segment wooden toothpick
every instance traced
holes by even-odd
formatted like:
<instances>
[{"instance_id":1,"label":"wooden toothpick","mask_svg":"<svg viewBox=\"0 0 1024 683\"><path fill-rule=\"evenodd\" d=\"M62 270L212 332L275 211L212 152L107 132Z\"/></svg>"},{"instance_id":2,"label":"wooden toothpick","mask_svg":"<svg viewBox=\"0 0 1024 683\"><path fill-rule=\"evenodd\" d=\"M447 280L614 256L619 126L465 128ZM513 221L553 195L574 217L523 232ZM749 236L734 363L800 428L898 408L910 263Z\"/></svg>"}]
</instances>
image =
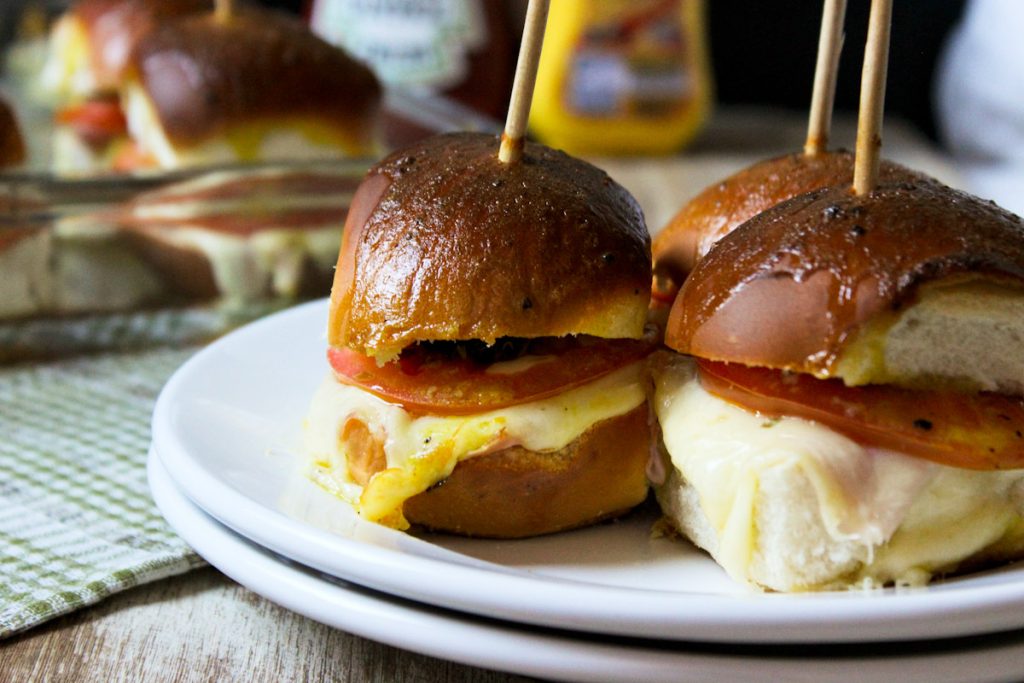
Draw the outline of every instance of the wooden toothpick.
<instances>
[{"instance_id":1,"label":"wooden toothpick","mask_svg":"<svg viewBox=\"0 0 1024 683\"><path fill-rule=\"evenodd\" d=\"M543 40L545 27L549 6L549 0L530 0L527 11L522 41L513 85L509 110L499 149L499 160L506 164L518 162L523 150L526 130Z\"/></svg>"},{"instance_id":2,"label":"wooden toothpick","mask_svg":"<svg viewBox=\"0 0 1024 683\"><path fill-rule=\"evenodd\" d=\"M854 190L859 196L869 192L877 185L882 140L881 133L887 72L892 9L892 0L872 0L862 76L854 175Z\"/></svg>"},{"instance_id":3,"label":"wooden toothpick","mask_svg":"<svg viewBox=\"0 0 1024 683\"><path fill-rule=\"evenodd\" d=\"M808 156L816 156L827 150L836 89L840 56L844 40L843 29L847 0L825 0L821 25L806 143L803 152Z\"/></svg>"},{"instance_id":4,"label":"wooden toothpick","mask_svg":"<svg viewBox=\"0 0 1024 683\"><path fill-rule=\"evenodd\" d=\"M214 17L219 22L226 22L230 20L234 13L234 5L233 0L215 0L214 5Z\"/></svg>"}]
</instances>

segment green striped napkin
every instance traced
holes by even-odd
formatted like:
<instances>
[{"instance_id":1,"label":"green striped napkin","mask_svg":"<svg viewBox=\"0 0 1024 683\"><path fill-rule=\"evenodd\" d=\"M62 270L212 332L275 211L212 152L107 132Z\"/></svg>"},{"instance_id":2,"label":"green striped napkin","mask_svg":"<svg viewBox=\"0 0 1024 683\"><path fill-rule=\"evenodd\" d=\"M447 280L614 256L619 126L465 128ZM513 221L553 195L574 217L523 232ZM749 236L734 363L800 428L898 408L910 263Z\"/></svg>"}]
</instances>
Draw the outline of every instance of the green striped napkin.
<instances>
[{"instance_id":1,"label":"green striped napkin","mask_svg":"<svg viewBox=\"0 0 1024 683\"><path fill-rule=\"evenodd\" d=\"M150 418L157 394L172 372L196 350L192 347L111 354L40 364L0 368L0 625L0 639L96 601L119 590L187 571L202 562L168 526L149 497L145 465L150 439Z\"/></svg>"}]
</instances>

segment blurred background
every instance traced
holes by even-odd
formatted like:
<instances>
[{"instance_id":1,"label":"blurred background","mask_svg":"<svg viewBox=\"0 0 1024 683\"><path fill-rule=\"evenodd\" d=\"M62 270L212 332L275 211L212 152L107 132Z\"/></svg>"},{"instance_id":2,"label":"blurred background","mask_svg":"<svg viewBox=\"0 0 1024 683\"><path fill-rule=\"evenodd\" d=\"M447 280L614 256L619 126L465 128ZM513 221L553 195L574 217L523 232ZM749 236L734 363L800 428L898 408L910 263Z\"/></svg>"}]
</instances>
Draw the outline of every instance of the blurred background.
<instances>
[{"instance_id":1,"label":"blurred background","mask_svg":"<svg viewBox=\"0 0 1024 683\"><path fill-rule=\"evenodd\" d=\"M821 7L820 2L808 0L782 0L754 3L743 0L711 0L706 9L712 71L719 105L775 105L797 110L804 109L809 101ZM899 0L895 2L887 106L888 115L907 119L933 140L940 141L936 119L935 79L942 49L963 13L968 0ZM865 0L850 0L848 10L846 43L837 92L837 110L856 111L860 73L860 50L864 42L870 3ZM0 5L0 44L9 45L20 31L35 31L39 26L33 17L26 18L26 8L41 8L52 18L69 4L66 0L5 0ZM510 79L525 0L487 0L487 4L502 5L500 23L507 36L501 39L503 49L511 54L497 59ZM262 4L308 17L313 9L311 0L260 0Z\"/></svg>"},{"instance_id":2,"label":"blurred background","mask_svg":"<svg viewBox=\"0 0 1024 683\"><path fill-rule=\"evenodd\" d=\"M613 28L611 38L597 30L583 41L611 40L611 50L635 51L622 59L634 62L623 67L609 62L605 53L562 52L548 60L569 61L570 56L588 69L572 94L590 115L624 78L634 80L632 87L664 90L702 73L711 107L694 106L682 127L686 130L656 145L650 129L637 128L631 137L618 129L597 127L578 117L546 125L537 97L534 102L533 133L541 140L577 154L680 152L691 142L699 146L708 136L708 124L718 121L723 112L750 109L767 113L806 113L810 98L822 4L819 0L557 0L558 25L550 24L545 56L567 29L565 8L591 16L591 29L608 6L628 7L641 16L632 27L620 17L607 24ZM885 120L910 126L958 165L967 188L1024 212L1024 3L1019 0L895 0ZM386 86L428 85L430 91L470 108L461 114L480 113L499 123L504 116L527 0L423 0L404 4L384 0L238 0L238 5L262 5L291 14L312 25L314 32L370 63ZM42 65L52 21L72 4L71 0L4 0L0 2L0 95L7 91L32 138L46 138L42 110L31 107L25 84ZM682 8L687 21L702 7L704 17L675 36L648 29L647 48L694 49L697 40L706 44L707 63L688 76L658 72L649 54L634 46L623 49L626 32L641 33L635 24ZM848 0L846 39L838 78L836 113L853 121L858 101L861 64L870 0ZM453 125L486 125L444 109L438 116ZM541 103L552 103L562 93L545 87L544 66L538 84ZM414 62L433 50L448 65L426 67ZM435 21L434 44L417 22ZM425 108L405 103L407 112L423 117ZM435 117L421 126L423 130L441 129ZM710 135L715 144L725 144L712 124ZM592 148L578 134L606 144ZM438 45L437 34L449 43Z\"/></svg>"},{"instance_id":3,"label":"blurred background","mask_svg":"<svg viewBox=\"0 0 1024 683\"><path fill-rule=\"evenodd\" d=\"M773 105L801 111L808 107L821 15L821 3L816 0L777 0L766 2L743 0L710 0L706 6L711 65L719 105ZM933 90L942 49L962 16L968 0L897 0L894 4L890 67L887 94L887 115L906 119L931 139L939 141ZM847 11L846 38L836 97L836 110L856 113L859 93L861 51L865 41L870 3L865 0L850 0ZM518 46L518 32L525 2L505 0L506 28L514 35L508 42L514 51ZM297 13L309 13L309 0L264 0L266 4ZM507 61L510 77L515 61Z\"/></svg>"},{"instance_id":4,"label":"blurred background","mask_svg":"<svg viewBox=\"0 0 1024 683\"><path fill-rule=\"evenodd\" d=\"M247 301L325 293L352 187L374 159L421 136L449 130L499 130L506 112L527 0L235 0L237 22L224 22L211 12L213 0L0 0L0 104L9 103L28 143L20 158L5 161L5 107L0 105L0 162L15 173L0 177L0 220L34 235L52 223L53 242L39 244L39 270L57 262L52 292L23 310L68 313L216 296ZM553 0L530 120L531 134L547 144L594 160L638 197L653 233L701 188L761 158L799 150L805 139L823 0ZM895 0L886 99L884 155L1024 214L1024 4L1023 0ZM853 146L870 0L848 0L845 43L839 68L832 146ZM244 251L223 245L240 260L205 276L206 286L183 292L181 283L197 280L171 271L155 256L181 246L187 232L222 235L224 223L249 240ZM254 181L251 164L332 162L322 195L302 197L294 175ZM253 34L229 33L247 24L262 27L272 24L289 36L290 66L272 65L265 48L251 49L248 61L230 58ZM103 85L99 65L119 51L110 31L138 13L151 15L144 36ZM176 80L174 95L161 97L141 75L154 43L166 51L161 62ZM207 198L185 203L171 184L226 166L243 176L205 178ZM182 62L181 35L201 24L218 30L192 41L211 61ZM210 132L203 140L174 135L174 117L205 121ZM327 202L335 213L310 226L301 208ZM127 261L151 284L152 293L122 275ZM23 170L58 179L63 184L18 181ZM311 73L297 78L294 57L310 54ZM232 104L238 123L216 123ZM203 263L224 263L220 252L202 256ZM103 291L78 303L77 291ZM26 293L41 291L38 283L27 280ZM332 67L324 68L322 47L330 53ZM215 191L236 199L209 201ZM164 194L139 192L167 184ZM228 48L211 49L212 35ZM319 285L308 290L311 271Z\"/></svg>"},{"instance_id":5,"label":"blurred background","mask_svg":"<svg viewBox=\"0 0 1024 683\"><path fill-rule=\"evenodd\" d=\"M770 104L800 110L808 106L816 51L816 37L820 21L820 3L805 0L751 3L740 0L712 0L708 8L712 61L720 101L724 104ZM937 139L935 103L933 97L933 85L942 49L963 12L967 0L895 0L893 10L892 37L886 101L887 115L906 119L931 138ZM847 11L846 36L837 89L836 106L839 111L856 112L859 94L860 68L870 3L862 0L850 0Z\"/></svg>"}]
</instances>

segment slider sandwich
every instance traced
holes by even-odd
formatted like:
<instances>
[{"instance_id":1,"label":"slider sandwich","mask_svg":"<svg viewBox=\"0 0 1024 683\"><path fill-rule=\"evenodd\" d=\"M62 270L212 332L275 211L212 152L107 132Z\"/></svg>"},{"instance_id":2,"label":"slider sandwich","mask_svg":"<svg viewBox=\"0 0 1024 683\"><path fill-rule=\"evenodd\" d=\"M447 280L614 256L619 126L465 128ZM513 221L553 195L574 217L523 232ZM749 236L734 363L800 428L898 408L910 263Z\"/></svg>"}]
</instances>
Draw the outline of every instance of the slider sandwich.
<instances>
[{"instance_id":1,"label":"slider sandwich","mask_svg":"<svg viewBox=\"0 0 1024 683\"><path fill-rule=\"evenodd\" d=\"M380 85L368 68L313 34L299 19L244 4L227 18L215 16L211 0L79 0L55 25L43 81L59 101L54 144L54 165L58 171L75 173L105 170L172 169L195 165L247 162L322 159L371 155L378 150L376 118L381 95Z\"/></svg>"},{"instance_id":2,"label":"slider sandwich","mask_svg":"<svg viewBox=\"0 0 1024 683\"><path fill-rule=\"evenodd\" d=\"M57 105L53 146L54 166L59 172L76 173L108 170L128 163L133 151L119 94L124 74L134 48L157 26L192 13L212 12L212 0L77 0L55 23L51 33L47 60L41 78Z\"/></svg>"},{"instance_id":3,"label":"slider sandwich","mask_svg":"<svg viewBox=\"0 0 1024 683\"><path fill-rule=\"evenodd\" d=\"M116 208L63 217L45 226L18 225L0 229L0 319L36 315L128 310L145 306L203 302L237 304L321 296L329 292L344 220L358 181L352 171L332 164L322 168L265 168L242 171L214 171L140 195ZM18 208L27 202L19 197Z\"/></svg>"},{"instance_id":4,"label":"slider sandwich","mask_svg":"<svg viewBox=\"0 0 1024 683\"><path fill-rule=\"evenodd\" d=\"M166 169L199 164L320 159L371 155L378 150L377 117L382 89L371 71L341 50L317 37L299 20L271 11L245 7L223 21L211 13L193 15L158 26L133 50L121 87L127 125L142 161Z\"/></svg>"},{"instance_id":5,"label":"slider sandwich","mask_svg":"<svg viewBox=\"0 0 1024 683\"><path fill-rule=\"evenodd\" d=\"M411 524L469 536L524 537L577 527L623 513L645 499L649 439L646 360L653 346L644 336L651 273L648 235L636 200L597 167L531 142L516 163L499 162L497 137L464 133L433 137L392 155L373 167L357 191L347 219L332 292L328 330L330 374L315 396L307 420L307 444L313 480L353 504L361 517L404 530Z\"/></svg>"},{"instance_id":6,"label":"slider sandwich","mask_svg":"<svg viewBox=\"0 0 1024 683\"><path fill-rule=\"evenodd\" d=\"M10 226L0 228L0 319L120 311L164 302L164 284L158 274L142 262L123 240L107 209L58 215L45 220L38 219L53 209L43 191L29 183L20 189L18 183L13 183L14 192L5 197L0 192L0 212L14 218ZM39 348L20 348L16 346L2 357L7 360L38 355ZM17 221L19 215L26 216L25 220Z\"/></svg>"},{"instance_id":7,"label":"slider sandwich","mask_svg":"<svg viewBox=\"0 0 1024 683\"><path fill-rule=\"evenodd\" d=\"M190 300L219 299L237 304L279 297L290 298L324 296L330 291L343 224L359 178L350 170L330 165L319 168L262 168L257 170L212 172L141 195L125 205L116 218L119 234L142 262L161 276L171 294Z\"/></svg>"},{"instance_id":8,"label":"slider sandwich","mask_svg":"<svg viewBox=\"0 0 1024 683\"><path fill-rule=\"evenodd\" d=\"M0 197L0 213L7 212L8 222L0 228L0 320L46 315L119 310L158 300L161 284L158 277L142 264L128 248L116 238L116 228L109 225L90 225L82 229L75 217L64 217L51 221L36 220L31 217L49 208L43 198L28 188L28 192ZM0 360L21 359L39 350L15 344L0 354ZM16 219L21 213L29 216L24 221Z\"/></svg>"},{"instance_id":9,"label":"slider sandwich","mask_svg":"<svg viewBox=\"0 0 1024 683\"><path fill-rule=\"evenodd\" d=\"M928 180L884 183L860 196L844 186L804 194L768 209L722 238L693 269L672 306L665 334L666 345L683 355L666 352L656 360L654 406L662 429L663 469L655 482L657 497L669 523L708 552L736 579L766 589L785 591L925 583L933 577L1024 557L1024 221L992 204Z\"/></svg>"}]
</instances>

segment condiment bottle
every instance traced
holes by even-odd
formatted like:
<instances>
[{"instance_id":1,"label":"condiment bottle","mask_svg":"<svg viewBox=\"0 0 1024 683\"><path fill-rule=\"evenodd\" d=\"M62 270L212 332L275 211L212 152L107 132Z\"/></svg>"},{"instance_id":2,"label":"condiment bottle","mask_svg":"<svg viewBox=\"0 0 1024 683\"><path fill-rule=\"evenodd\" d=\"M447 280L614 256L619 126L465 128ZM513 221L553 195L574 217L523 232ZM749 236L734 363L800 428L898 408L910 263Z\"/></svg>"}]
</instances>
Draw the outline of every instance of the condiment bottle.
<instances>
[{"instance_id":1,"label":"condiment bottle","mask_svg":"<svg viewBox=\"0 0 1024 683\"><path fill-rule=\"evenodd\" d=\"M314 0L310 17L311 26L321 37L340 46L369 65L386 86L418 92L444 94L495 118L501 118L507 102L513 68L511 47L505 12L505 3L491 0Z\"/></svg>"},{"instance_id":2,"label":"condiment bottle","mask_svg":"<svg viewBox=\"0 0 1024 683\"><path fill-rule=\"evenodd\" d=\"M575 154L644 154L667 153L680 149L700 128L708 114L713 93L707 53L704 0L556 0L551 3L546 36L533 99L530 122L531 131L545 143Z\"/></svg>"}]
</instances>

